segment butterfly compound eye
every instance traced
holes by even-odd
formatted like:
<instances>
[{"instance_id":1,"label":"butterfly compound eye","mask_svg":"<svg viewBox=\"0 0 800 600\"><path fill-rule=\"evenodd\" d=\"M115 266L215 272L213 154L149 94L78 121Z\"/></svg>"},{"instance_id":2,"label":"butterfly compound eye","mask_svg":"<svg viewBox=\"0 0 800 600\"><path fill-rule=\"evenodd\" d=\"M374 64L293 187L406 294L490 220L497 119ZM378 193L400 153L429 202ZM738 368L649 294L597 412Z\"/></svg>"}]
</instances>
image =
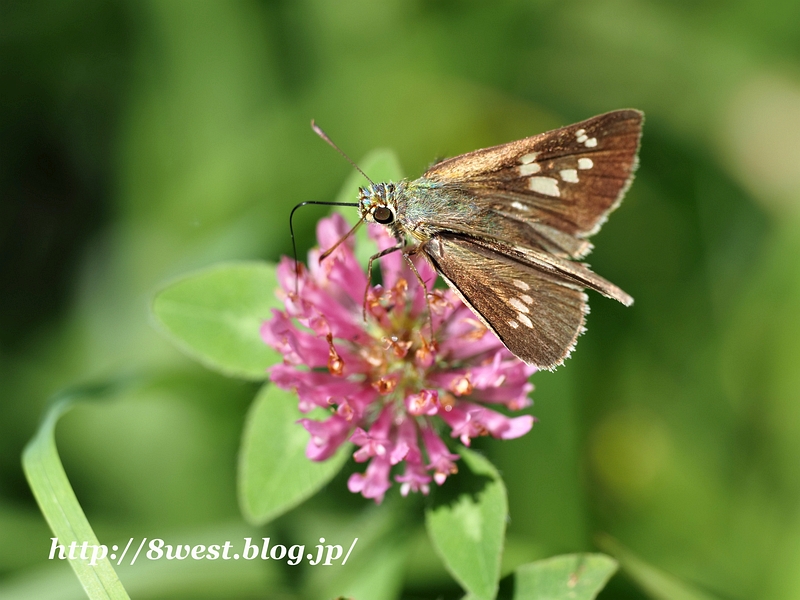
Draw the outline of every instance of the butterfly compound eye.
<instances>
[{"instance_id":1,"label":"butterfly compound eye","mask_svg":"<svg viewBox=\"0 0 800 600\"><path fill-rule=\"evenodd\" d=\"M373 211L373 216L376 222L380 224L391 224L394 220L394 215L390 209L386 207L378 207Z\"/></svg>"}]
</instances>

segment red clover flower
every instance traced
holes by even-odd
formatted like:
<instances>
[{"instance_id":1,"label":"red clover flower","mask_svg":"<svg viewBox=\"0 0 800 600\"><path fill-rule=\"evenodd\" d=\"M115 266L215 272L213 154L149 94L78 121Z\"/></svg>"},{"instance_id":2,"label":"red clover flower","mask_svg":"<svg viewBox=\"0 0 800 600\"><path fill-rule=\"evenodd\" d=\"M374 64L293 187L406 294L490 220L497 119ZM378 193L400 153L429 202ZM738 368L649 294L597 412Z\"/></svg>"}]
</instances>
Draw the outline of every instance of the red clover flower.
<instances>
[{"instance_id":1,"label":"red clover flower","mask_svg":"<svg viewBox=\"0 0 800 600\"><path fill-rule=\"evenodd\" d=\"M532 404L528 396L534 387L527 380L536 369L512 355L451 290L432 289L437 275L424 259L414 260L429 297L398 251L380 259L383 285L370 286L366 299L366 322L363 315L367 274L354 256L351 237L320 264L318 248L309 252L309 271L302 267L298 275L294 261L284 256L277 269L285 311L273 310L273 317L261 326L263 341L283 354L284 362L270 368L270 380L281 388L298 392L300 410L306 413L320 406L331 411L325 421L303 419L299 422L312 434L305 454L314 461L327 460L347 439L359 447L353 455L357 462L370 461L364 473L353 473L348 482L349 490L380 502L391 485L392 467L404 462L404 470L395 476L404 497L411 491L429 493L431 479L440 485L455 472L458 455L450 452L440 435L448 426L452 436L468 446L473 437L487 435L506 440L525 435L535 422L529 414L511 418L488 407L499 404L514 412ZM331 248L348 230L345 220L338 213L318 222L317 237L321 248ZM370 225L370 235L382 250L395 244L383 227Z\"/></svg>"}]
</instances>

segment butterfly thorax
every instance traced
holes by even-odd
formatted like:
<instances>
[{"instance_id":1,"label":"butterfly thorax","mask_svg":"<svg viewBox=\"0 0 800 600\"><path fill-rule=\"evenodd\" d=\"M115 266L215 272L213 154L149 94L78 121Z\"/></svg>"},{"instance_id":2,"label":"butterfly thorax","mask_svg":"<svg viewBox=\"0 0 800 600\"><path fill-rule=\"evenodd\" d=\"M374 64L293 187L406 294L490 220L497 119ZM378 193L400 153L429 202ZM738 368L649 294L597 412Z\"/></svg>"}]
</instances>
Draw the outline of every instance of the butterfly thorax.
<instances>
[{"instance_id":1,"label":"butterfly thorax","mask_svg":"<svg viewBox=\"0 0 800 600\"><path fill-rule=\"evenodd\" d=\"M487 216L486 210L478 207L471 195L465 193L457 186L448 186L423 178L412 181L404 180L399 182L379 183L360 189L359 200L360 215L364 220L381 224L387 227L395 238L402 239L408 236L423 243L429 240L443 229L451 228L456 231L464 231L477 226L481 231Z\"/></svg>"}]
</instances>

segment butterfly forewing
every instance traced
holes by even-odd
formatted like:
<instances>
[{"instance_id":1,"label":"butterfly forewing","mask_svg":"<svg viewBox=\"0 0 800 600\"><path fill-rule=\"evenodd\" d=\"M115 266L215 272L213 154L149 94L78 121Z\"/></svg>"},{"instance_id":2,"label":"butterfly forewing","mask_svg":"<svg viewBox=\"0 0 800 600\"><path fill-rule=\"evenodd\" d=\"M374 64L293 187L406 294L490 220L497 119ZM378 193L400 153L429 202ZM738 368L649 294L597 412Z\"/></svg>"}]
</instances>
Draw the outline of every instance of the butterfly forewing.
<instances>
[{"instance_id":1,"label":"butterfly forewing","mask_svg":"<svg viewBox=\"0 0 800 600\"><path fill-rule=\"evenodd\" d=\"M494 211L499 218L510 220L515 226L496 228L497 235L507 242L534 245L560 256L579 258L590 252L591 246L584 238L596 233L611 210L617 207L630 183L636 166L643 113L633 110L621 110L598 116L570 126L507 144L473 152L438 163L428 170L423 177L444 187L453 186L479 199L486 209ZM541 240L532 243L531 237Z\"/></svg>"},{"instance_id":2,"label":"butterfly forewing","mask_svg":"<svg viewBox=\"0 0 800 600\"><path fill-rule=\"evenodd\" d=\"M443 235L432 238L420 248L436 269L463 300L499 338L510 351L526 362L544 369L551 369L562 363L574 346L578 336L582 331L587 310L586 297L580 286L556 273L538 269L465 238Z\"/></svg>"}]
</instances>

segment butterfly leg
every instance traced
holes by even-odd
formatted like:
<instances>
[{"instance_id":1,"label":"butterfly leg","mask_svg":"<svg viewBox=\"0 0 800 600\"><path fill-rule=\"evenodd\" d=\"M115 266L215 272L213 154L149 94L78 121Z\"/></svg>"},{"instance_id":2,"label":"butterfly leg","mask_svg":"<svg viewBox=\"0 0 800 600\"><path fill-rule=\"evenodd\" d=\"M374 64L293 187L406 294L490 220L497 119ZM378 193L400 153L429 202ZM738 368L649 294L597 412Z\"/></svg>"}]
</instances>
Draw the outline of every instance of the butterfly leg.
<instances>
[{"instance_id":1,"label":"butterfly leg","mask_svg":"<svg viewBox=\"0 0 800 600\"><path fill-rule=\"evenodd\" d=\"M426 303L431 339L432 341L434 331L432 317L432 313L428 291L426 285L410 257L417 254L420 248L420 245L416 245L403 252L403 258L416 277L424 293ZM425 343L424 337L422 342Z\"/></svg>"},{"instance_id":2,"label":"butterfly leg","mask_svg":"<svg viewBox=\"0 0 800 600\"><path fill-rule=\"evenodd\" d=\"M385 249L369 258L367 269L368 279L365 291L362 312L362 317L366 322L366 312L367 298L371 284L370 280L373 261L399 250L402 251L403 258L416 277L425 295L431 338L433 335L433 330L432 313L426 285L410 257L418 253L420 246L416 245L406 249L405 241L399 241L396 245Z\"/></svg>"},{"instance_id":3,"label":"butterfly leg","mask_svg":"<svg viewBox=\"0 0 800 600\"><path fill-rule=\"evenodd\" d=\"M385 249L371 256L368 261L367 272L367 283L364 296L364 300L362 310L362 317L365 322L366 320L366 312L367 298L371 284L371 277L373 261L396 251L401 250L405 247L405 241L399 241L396 245Z\"/></svg>"}]
</instances>

